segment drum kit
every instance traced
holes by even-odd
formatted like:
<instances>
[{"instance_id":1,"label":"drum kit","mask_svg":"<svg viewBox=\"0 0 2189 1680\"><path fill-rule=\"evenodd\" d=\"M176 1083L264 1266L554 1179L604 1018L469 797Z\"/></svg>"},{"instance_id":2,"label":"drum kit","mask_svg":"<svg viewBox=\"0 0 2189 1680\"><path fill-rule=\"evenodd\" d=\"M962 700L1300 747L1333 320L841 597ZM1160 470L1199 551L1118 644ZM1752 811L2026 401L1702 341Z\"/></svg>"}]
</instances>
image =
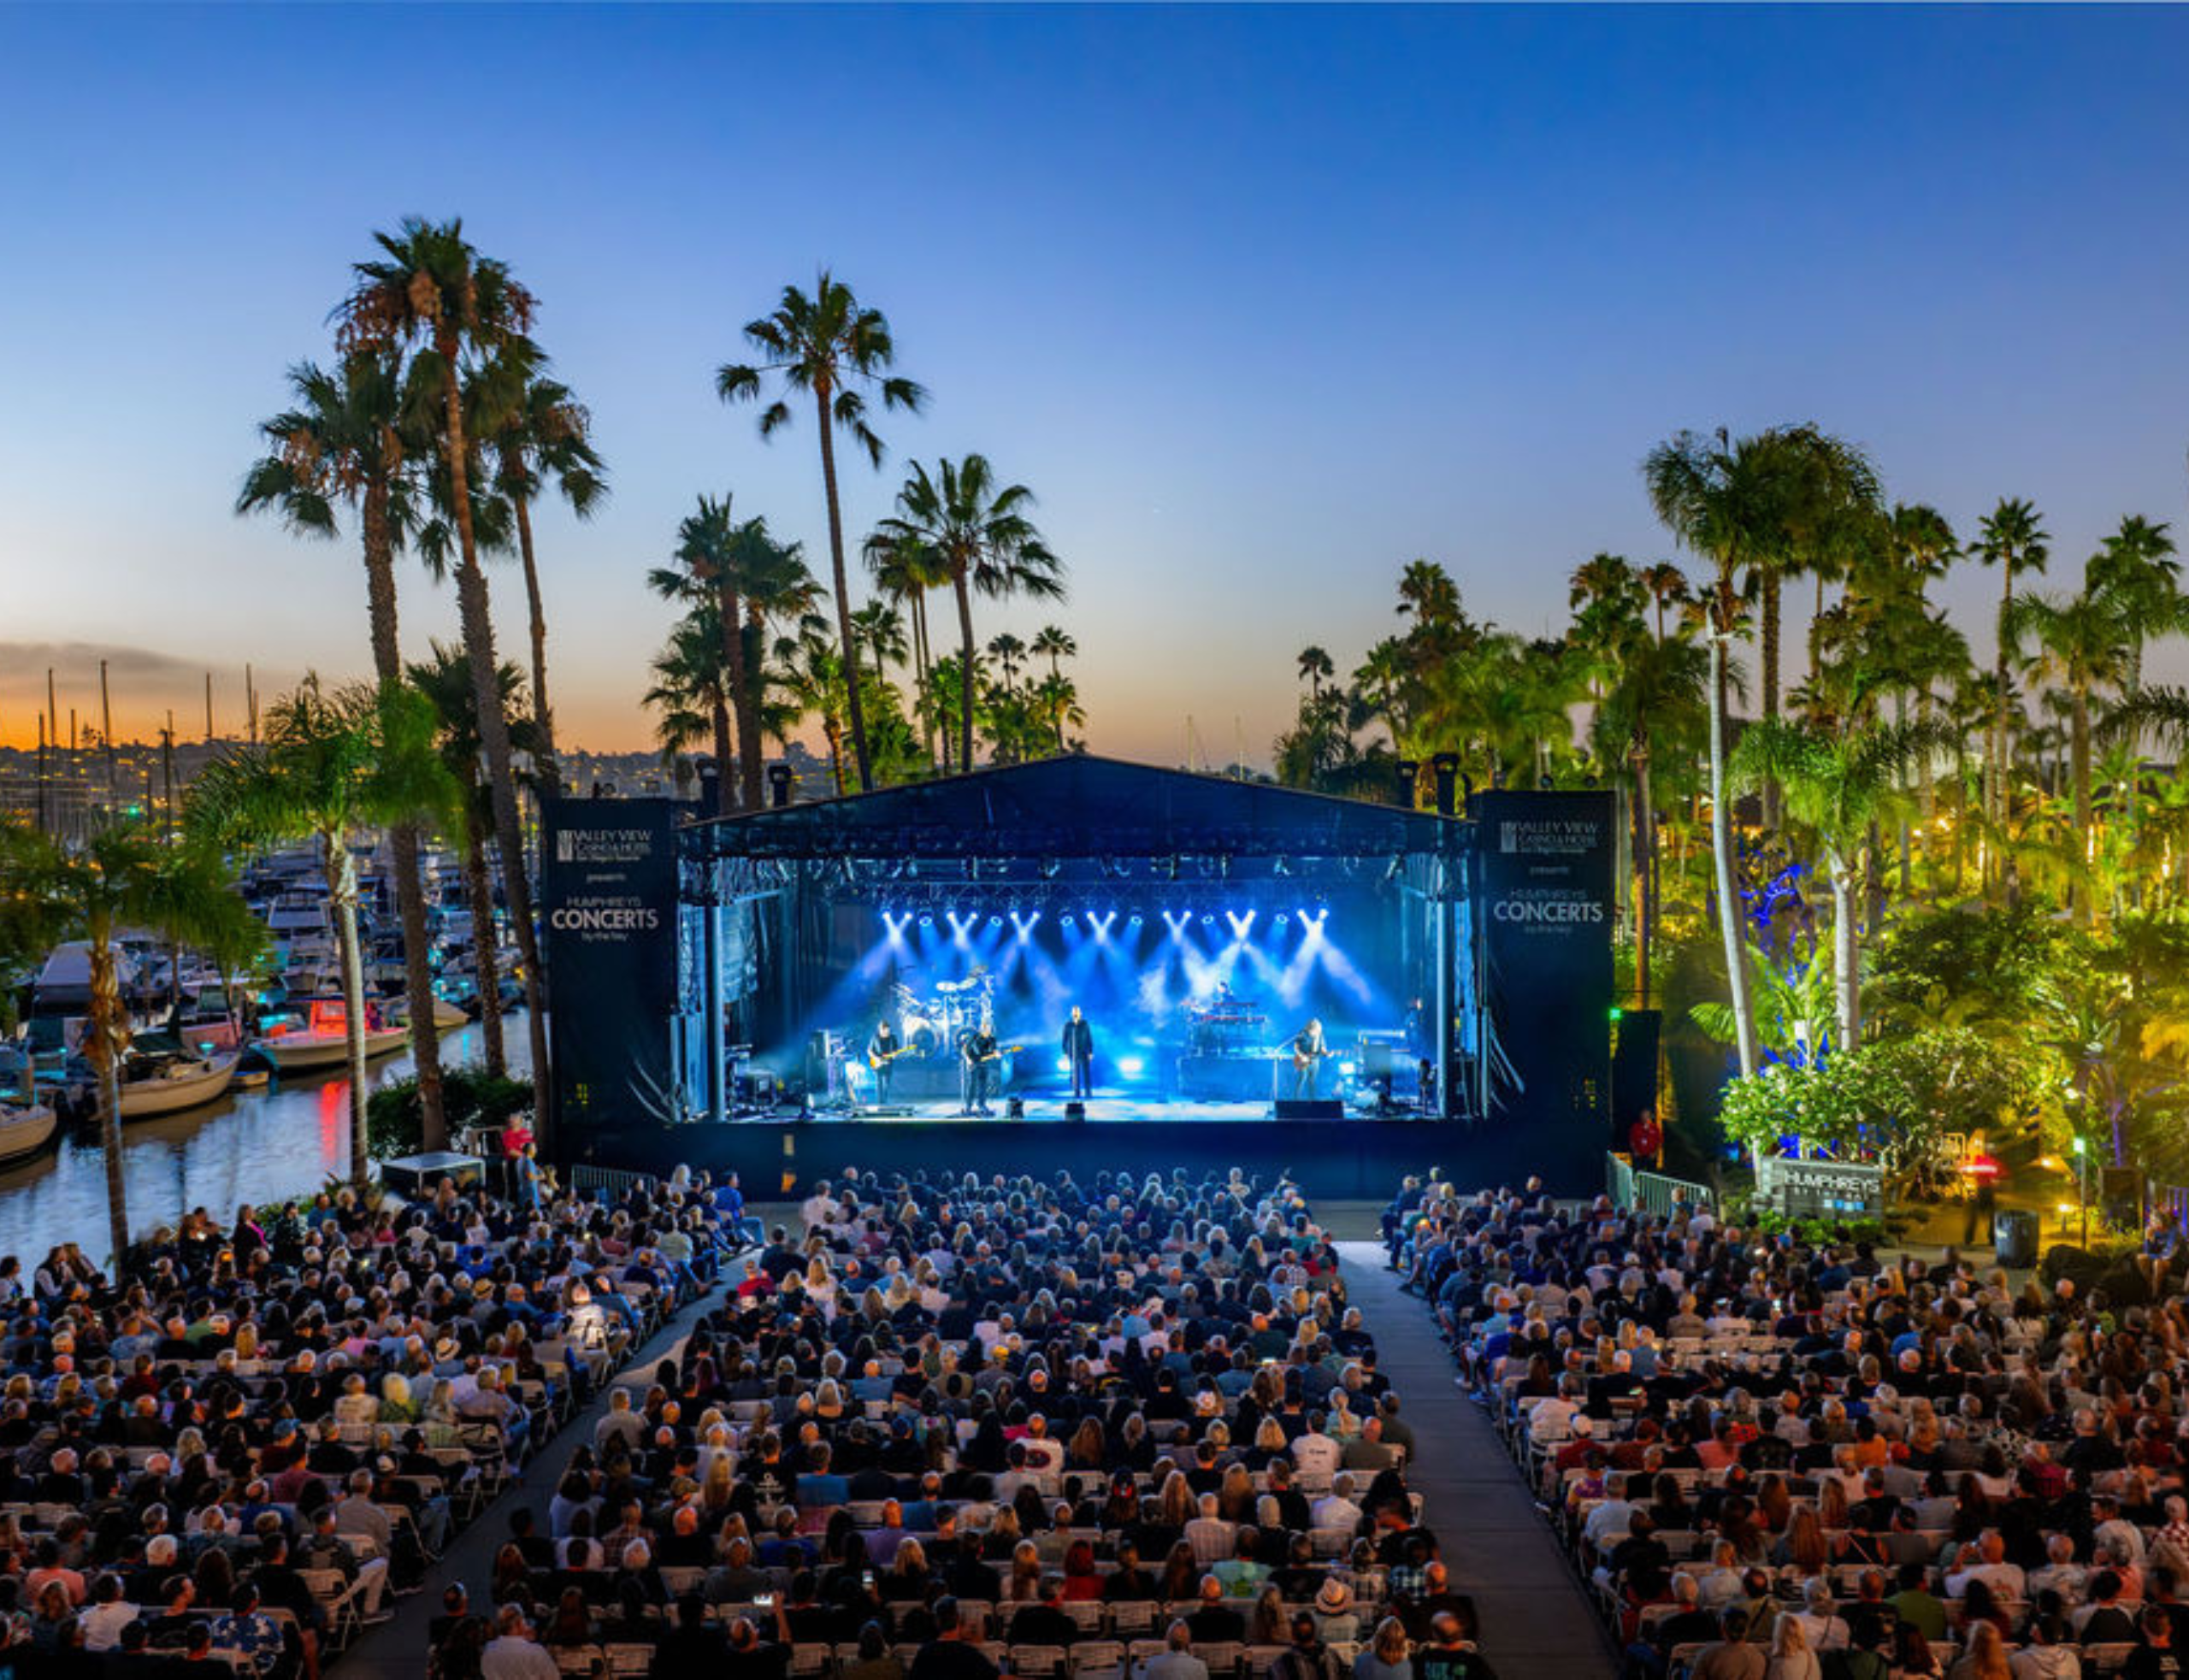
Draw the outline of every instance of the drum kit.
<instances>
[{"instance_id":1,"label":"drum kit","mask_svg":"<svg viewBox=\"0 0 2189 1680\"><path fill-rule=\"evenodd\" d=\"M899 1019L899 1036L911 1055L924 1059L953 1053L962 1037L993 1012L994 981L984 966L977 966L962 981L936 981L931 995L924 997L900 981L893 987L894 1005Z\"/></svg>"}]
</instances>

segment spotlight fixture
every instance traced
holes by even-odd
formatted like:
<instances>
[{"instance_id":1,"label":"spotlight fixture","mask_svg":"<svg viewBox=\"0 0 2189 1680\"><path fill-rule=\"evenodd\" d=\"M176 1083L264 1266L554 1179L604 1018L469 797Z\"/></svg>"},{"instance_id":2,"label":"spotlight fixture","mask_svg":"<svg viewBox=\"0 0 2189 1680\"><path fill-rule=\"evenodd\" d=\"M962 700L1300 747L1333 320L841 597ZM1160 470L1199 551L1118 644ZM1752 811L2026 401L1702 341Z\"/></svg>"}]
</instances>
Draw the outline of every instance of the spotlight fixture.
<instances>
[{"instance_id":1,"label":"spotlight fixture","mask_svg":"<svg viewBox=\"0 0 2189 1680\"><path fill-rule=\"evenodd\" d=\"M920 918L920 926L923 928L931 928L934 924L934 919L932 914L923 914Z\"/></svg>"},{"instance_id":2,"label":"spotlight fixture","mask_svg":"<svg viewBox=\"0 0 2189 1680\"><path fill-rule=\"evenodd\" d=\"M1076 927L1077 920L1075 913L1070 911L1065 911L1060 918L1063 924L1069 927Z\"/></svg>"},{"instance_id":3,"label":"spotlight fixture","mask_svg":"<svg viewBox=\"0 0 2189 1680\"><path fill-rule=\"evenodd\" d=\"M991 913L988 919L988 924L992 928L1000 928L1002 919L1000 914Z\"/></svg>"},{"instance_id":4,"label":"spotlight fixture","mask_svg":"<svg viewBox=\"0 0 2189 1680\"><path fill-rule=\"evenodd\" d=\"M1200 921L1203 926L1212 926L1214 919L1213 913L1204 912L1201 915Z\"/></svg>"},{"instance_id":5,"label":"spotlight fixture","mask_svg":"<svg viewBox=\"0 0 2189 1680\"><path fill-rule=\"evenodd\" d=\"M1289 912L1279 912L1276 917L1274 926L1280 930L1285 929L1289 925L1290 919Z\"/></svg>"},{"instance_id":6,"label":"spotlight fixture","mask_svg":"<svg viewBox=\"0 0 2189 1680\"><path fill-rule=\"evenodd\" d=\"M1129 926L1135 928L1141 926L1143 919L1142 915L1136 911L1129 917Z\"/></svg>"}]
</instances>

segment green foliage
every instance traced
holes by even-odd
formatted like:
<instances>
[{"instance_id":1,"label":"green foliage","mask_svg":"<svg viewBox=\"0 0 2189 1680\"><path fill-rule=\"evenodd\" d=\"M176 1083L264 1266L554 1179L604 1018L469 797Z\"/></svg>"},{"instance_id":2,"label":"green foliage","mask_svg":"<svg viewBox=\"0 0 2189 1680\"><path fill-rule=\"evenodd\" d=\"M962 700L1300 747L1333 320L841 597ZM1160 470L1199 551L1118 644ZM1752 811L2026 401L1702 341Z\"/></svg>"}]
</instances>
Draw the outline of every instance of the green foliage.
<instances>
[{"instance_id":1,"label":"green foliage","mask_svg":"<svg viewBox=\"0 0 2189 1680\"><path fill-rule=\"evenodd\" d=\"M1841 1158L1873 1157L1896 1171L1917 1165L1947 1134L1997 1133L2035 1101L2044 1076L2040 1062L1965 1028L1940 1028L1871 1043L1831 1057L1818 1066L1797 1068L1778 1063L1727 1087L1720 1120L1729 1139L1768 1152L1784 1135Z\"/></svg>"},{"instance_id":2,"label":"green foliage","mask_svg":"<svg viewBox=\"0 0 2189 1680\"><path fill-rule=\"evenodd\" d=\"M534 1099L532 1081L494 1076L476 1065L444 1070L444 1105L451 1134L474 1126L495 1127L505 1124L511 1117L530 1111ZM388 1081L369 1096L367 1106L368 1145L374 1158L384 1159L416 1152L422 1146L422 1109L416 1077L407 1076Z\"/></svg>"}]
</instances>

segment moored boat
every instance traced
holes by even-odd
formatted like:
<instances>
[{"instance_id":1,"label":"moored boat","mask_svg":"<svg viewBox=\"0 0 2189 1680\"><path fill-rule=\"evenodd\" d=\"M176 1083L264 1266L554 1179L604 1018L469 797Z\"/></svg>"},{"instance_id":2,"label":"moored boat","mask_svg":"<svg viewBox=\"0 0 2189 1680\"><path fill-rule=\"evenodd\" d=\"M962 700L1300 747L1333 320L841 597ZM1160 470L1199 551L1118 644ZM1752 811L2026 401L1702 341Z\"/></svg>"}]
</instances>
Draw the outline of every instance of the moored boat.
<instances>
[{"instance_id":1,"label":"moored boat","mask_svg":"<svg viewBox=\"0 0 2189 1680\"><path fill-rule=\"evenodd\" d=\"M201 1058L182 1055L159 1057L145 1064L141 1071L124 1079L121 1089L121 1117L125 1122L176 1113L211 1102L225 1093L233 1081L239 1055L231 1050Z\"/></svg>"},{"instance_id":2,"label":"moored boat","mask_svg":"<svg viewBox=\"0 0 2189 1680\"><path fill-rule=\"evenodd\" d=\"M38 1155L53 1142L58 1120L53 1109L43 1105L23 1105L0 1101L0 1168L15 1164Z\"/></svg>"},{"instance_id":3,"label":"moored boat","mask_svg":"<svg viewBox=\"0 0 2189 1680\"><path fill-rule=\"evenodd\" d=\"M283 1075L339 1068L348 1058L345 1010L339 999L313 1000L301 1026L278 1025L257 1040L256 1048ZM410 1036L408 1026L385 1024L369 1008L364 1036L364 1054L369 1058L393 1052L407 1045Z\"/></svg>"}]
</instances>

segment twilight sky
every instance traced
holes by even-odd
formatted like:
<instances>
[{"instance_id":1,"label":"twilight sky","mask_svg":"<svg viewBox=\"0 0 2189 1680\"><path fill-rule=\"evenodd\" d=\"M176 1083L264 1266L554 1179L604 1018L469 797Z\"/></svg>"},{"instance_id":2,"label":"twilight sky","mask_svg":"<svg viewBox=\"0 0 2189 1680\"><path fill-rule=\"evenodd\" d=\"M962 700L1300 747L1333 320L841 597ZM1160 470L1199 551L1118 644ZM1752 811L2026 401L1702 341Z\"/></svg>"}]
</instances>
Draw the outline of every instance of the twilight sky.
<instances>
[{"instance_id":1,"label":"twilight sky","mask_svg":"<svg viewBox=\"0 0 2189 1680\"><path fill-rule=\"evenodd\" d=\"M846 474L853 536L884 513L906 459L979 450L1031 488L1074 587L1061 612L987 613L982 634L1060 618L1077 635L1095 750L1177 763L1190 714L1210 757L1262 758L1291 709L1296 649L1320 642L1347 668L1389 625L1397 569L1417 554L1444 561L1476 613L1533 634L1563 617L1567 573L1595 550L1662 556L1635 465L1677 427L1815 420L1871 447L1897 497L1936 502L1964 532L2002 493L2031 496L2046 513L2063 582L2122 512L2180 520L2189 421L2188 14L2171 9L1274 9L11 8L0 9L0 740L27 741L46 664L88 713L102 651L115 659L118 733L149 731L164 705L198 728L207 666L233 722L246 658L270 681L365 665L362 579L351 543L307 544L228 511L259 418L280 406L286 364L327 353L327 315L374 227L454 212L543 299L539 335L593 410L615 494L589 525L550 512L540 529L559 724L583 746L633 749L652 734L637 703L666 615L641 585L699 491L723 492L826 558L814 439L806 417L772 445L711 394L712 368L742 355L738 327L825 261L892 319L904 368L933 390L925 417L888 417L883 472ZM453 625L422 572L404 577L406 651ZM1944 592L1985 650L1993 581L1968 568ZM521 584L496 575L504 648L522 656Z\"/></svg>"}]
</instances>

